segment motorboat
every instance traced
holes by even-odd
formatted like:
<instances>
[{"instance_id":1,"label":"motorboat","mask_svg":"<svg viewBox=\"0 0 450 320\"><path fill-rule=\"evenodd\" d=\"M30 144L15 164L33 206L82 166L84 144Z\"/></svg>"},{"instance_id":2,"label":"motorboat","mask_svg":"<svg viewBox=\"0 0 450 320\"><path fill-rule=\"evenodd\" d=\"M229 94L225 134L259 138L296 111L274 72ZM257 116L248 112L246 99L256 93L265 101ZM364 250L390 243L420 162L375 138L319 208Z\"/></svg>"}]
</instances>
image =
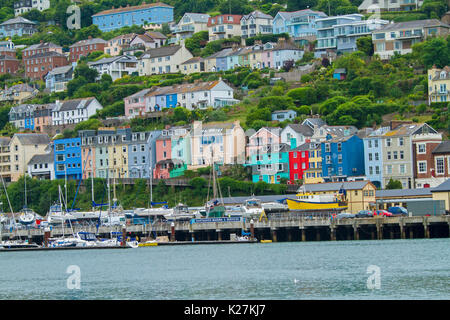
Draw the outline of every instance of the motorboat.
<instances>
[{"instance_id":1,"label":"motorboat","mask_svg":"<svg viewBox=\"0 0 450 320\"><path fill-rule=\"evenodd\" d=\"M171 213L163 215L168 221L188 221L196 217L195 213L194 213L190 211L188 206L184 204L180 203L178 205L174 207Z\"/></svg>"},{"instance_id":2,"label":"motorboat","mask_svg":"<svg viewBox=\"0 0 450 320\"><path fill-rule=\"evenodd\" d=\"M34 243L29 243L28 240L8 240L6 241L1 241L0 244L0 248L7 249L27 248L39 248L40 246Z\"/></svg>"},{"instance_id":3,"label":"motorboat","mask_svg":"<svg viewBox=\"0 0 450 320\"><path fill-rule=\"evenodd\" d=\"M286 199L288 206L289 210L332 210L347 209L347 202L343 200L340 196L331 194L322 194L302 193L297 194L297 199Z\"/></svg>"},{"instance_id":4,"label":"motorboat","mask_svg":"<svg viewBox=\"0 0 450 320\"><path fill-rule=\"evenodd\" d=\"M72 220L76 220L76 219L73 214L68 213L63 210L62 211L62 206L59 204L55 204L51 206L47 215L47 220L49 224L59 224Z\"/></svg>"},{"instance_id":5,"label":"motorboat","mask_svg":"<svg viewBox=\"0 0 450 320\"><path fill-rule=\"evenodd\" d=\"M30 225L34 224L36 220L36 214L32 209L25 207L24 207L21 212L19 216L19 222L22 224L27 226Z\"/></svg>"},{"instance_id":6,"label":"motorboat","mask_svg":"<svg viewBox=\"0 0 450 320\"><path fill-rule=\"evenodd\" d=\"M288 211L289 209L288 205L281 203L277 201L278 202L273 202L261 203L262 207L266 213L271 212L278 211L276 212L284 211Z\"/></svg>"},{"instance_id":7,"label":"motorboat","mask_svg":"<svg viewBox=\"0 0 450 320\"><path fill-rule=\"evenodd\" d=\"M253 197L251 198L246 200L244 205L242 206L243 212L244 217L249 218L259 218L263 212L264 210L261 204L261 200Z\"/></svg>"}]
</instances>

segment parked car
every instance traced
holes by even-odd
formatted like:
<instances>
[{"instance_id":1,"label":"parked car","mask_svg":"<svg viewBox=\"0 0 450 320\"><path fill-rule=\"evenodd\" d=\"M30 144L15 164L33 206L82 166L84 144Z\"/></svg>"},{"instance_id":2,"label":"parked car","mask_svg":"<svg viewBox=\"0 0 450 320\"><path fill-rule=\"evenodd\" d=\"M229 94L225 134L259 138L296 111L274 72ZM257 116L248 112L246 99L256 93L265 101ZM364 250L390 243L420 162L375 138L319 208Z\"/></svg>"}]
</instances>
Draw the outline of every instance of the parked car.
<instances>
[{"instance_id":1,"label":"parked car","mask_svg":"<svg viewBox=\"0 0 450 320\"><path fill-rule=\"evenodd\" d=\"M337 214L336 218L339 219L354 218L355 218L355 214L347 213L341 213Z\"/></svg>"},{"instance_id":2,"label":"parked car","mask_svg":"<svg viewBox=\"0 0 450 320\"><path fill-rule=\"evenodd\" d=\"M401 215L399 216L407 216L408 214L408 210L407 212L406 208L399 206L394 206L396 207L391 207L387 210L395 216Z\"/></svg>"},{"instance_id":3,"label":"parked car","mask_svg":"<svg viewBox=\"0 0 450 320\"><path fill-rule=\"evenodd\" d=\"M388 211L384 210L378 210L374 211L373 215L375 216L379 216L390 217L392 216L392 213Z\"/></svg>"},{"instance_id":4,"label":"parked car","mask_svg":"<svg viewBox=\"0 0 450 320\"><path fill-rule=\"evenodd\" d=\"M357 218L362 218L373 217L373 213L371 211L367 210L361 210L354 216Z\"/></svg>"}]
</instances>

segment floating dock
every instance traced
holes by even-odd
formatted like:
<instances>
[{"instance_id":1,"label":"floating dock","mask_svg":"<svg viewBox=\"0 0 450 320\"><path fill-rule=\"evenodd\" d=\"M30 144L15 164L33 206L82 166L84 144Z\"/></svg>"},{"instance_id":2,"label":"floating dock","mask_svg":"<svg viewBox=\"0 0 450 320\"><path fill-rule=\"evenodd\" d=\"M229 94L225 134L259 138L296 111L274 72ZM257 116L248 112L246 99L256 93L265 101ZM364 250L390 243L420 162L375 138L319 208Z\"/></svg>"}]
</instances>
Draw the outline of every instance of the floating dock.
<instances>
[{"instance_id":1,"label":"floating dock","mask_svg":"<svg viewBox=\"0 0 450 320\"><path fill-rule=\"evenodd\" d=\"M19 248L0 248L0 252L4 252L23 251L56 251L75 250L88 250L109 249L131 249L131 247L125 246L126 247L122 246L100 247L96 247L92 246L94 247L41 247Z\"/></svg>"}]
</instances>

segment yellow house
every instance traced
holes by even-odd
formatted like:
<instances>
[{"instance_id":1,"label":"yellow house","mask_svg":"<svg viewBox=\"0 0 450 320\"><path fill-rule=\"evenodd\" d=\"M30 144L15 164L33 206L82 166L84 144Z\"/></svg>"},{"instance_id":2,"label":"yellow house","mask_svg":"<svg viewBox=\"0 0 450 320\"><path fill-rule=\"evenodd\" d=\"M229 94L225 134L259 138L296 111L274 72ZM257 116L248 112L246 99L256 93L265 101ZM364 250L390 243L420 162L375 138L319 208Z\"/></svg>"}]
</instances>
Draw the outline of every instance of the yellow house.
<instances>
[{"instance_id":1,"label":"yellow house","mask_svg":"<svg viewBox=\"0 0 450 320\"><path fill-rule=\"evenodd\" d=\"M28 163L34 155L41 154L47 154L46 150L50 145L50 140L48 134L24 133L19 134L15 134L11 140L9 147L10 151L11 167L11 181L18 181L21 176L25 174L27 167Z\"/></svg>"},{"instance_id":2,"label":"yellow house","mask_svg":"<svg viewBox=\"0 0 450 320\"><path fill-rule=\"evenodd\" d=\"M445 202L445 209L447 212L450 211L450 179L449 179L444 182L435 188L432 188L431 191L433 200L444 200Z\"/></svg>"},{"instance_id":3,"label":"yellow house","mask_svg":"<svg viewBox=\"0 0 450 320\"><path fill-rule=\"evenodd\" d=\"M205 62L203 58L199 57L194 57L182 63L180 67L180 71L184 74L189 74L193 73L204 72L205 70Z\"/></svg>"},{"instance_id":4,"label":"yellow house","mask_svg":"<svg viewBox=\"0 0 450 320\"><path fill-rule=\"evenodd\" d=\"M315 147L309 150L309 168L304 171L303 182L306 184L322 183L325 181L322 177L322 165L321 148L320 144L312 144L312 142L309 146L314 145Z\"/></svg>"},{"instance_id":5,"label":"yellow house","mask_svg":"<svg viewBox=\"0 0 450 320\"><path fill-rule=\"evenodd\" d=\"M374 209L376 201L375 190L376 192L376 187L369 181L366 180L362 181L335 182L327 183L305 184L297 191L315 194L320 194L337 195L344 190L348 208L344 211L356 214L361 210L370 210Z\"/></svg>"},{"instance_id":6,"label":"yellow house","mask_svg":"<svg viewBox=\"0 0 450 320\"><path fill-rule=\"evenodd\" d=\"M116 144L114 143L108 146L109 164L109 178L128 178L128 148L127 144L118 143Z\"/></svg>"},{"instance_id":7,"label":"yellow house","mask_svg":"<svg viewBox=\"0 0 450 320\"><path fill-rule=\"evenodd\" d=\"M439 69L434 66L433 65L432 69L428 70L428 100L429 104L436 102L450 102L450 67L448 66L444 67L443 69Z\"/></svg>"}]
</instances>

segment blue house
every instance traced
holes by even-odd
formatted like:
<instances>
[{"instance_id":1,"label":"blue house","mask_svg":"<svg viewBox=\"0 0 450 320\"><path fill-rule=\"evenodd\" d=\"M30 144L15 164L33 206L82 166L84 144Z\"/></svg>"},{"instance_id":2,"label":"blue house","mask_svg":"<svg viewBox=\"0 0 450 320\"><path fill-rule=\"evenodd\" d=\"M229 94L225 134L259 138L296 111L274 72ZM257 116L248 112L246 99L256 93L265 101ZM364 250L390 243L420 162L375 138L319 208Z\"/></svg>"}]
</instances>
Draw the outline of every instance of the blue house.
<instances>
[{"instance_id":1,"label":"blue house","mask_svg":"<svg viewBox=\"0 0 450 320\"><path fill-rule=\"evenodd\" d=\"M177 93L168 93L166 97L166 108L174 108L176 107L178 102L177 99Z\"/></svg>"},{"instance_id":2,"label":"blue house","mask_svg":"<svg viewBox=\"0 0 450 320\"><path fill-rule=\"evenodd\" d=\"M67 176L67 179L82 179L82 171L81 148L81 137L76 138L60 139L54 140L54 151L55 179L65 179Z\"/></svg>"},{"instance_id":3,"label":"blue house","mask_svg":"<svg viewBox=\"0 0 450 320\"><path fill-rule=\"evenodd\" d=\"M364 147L363 140L356 135L343 134L345 136L333 137L329 134L328 134L325 142L322 142L321 146L322 156L322 175L325 181L346 181L348 176L361 176L365 174L364 155Z\"/></svg>"},{"instance_id":4,"label":"blue house","mask_svg":"<svg viewBox=\"0 0 450 320\"><path fill-rule=\"evenodd\" d=\"M143 132L135 132L131 133L131 140L128 145L128 162L129 178L143 178L148 179L156 164L156 140L161 134L162 130L155 130L157 131Z\"/></svg>"},{"instance_id":5,"label":"blue house","mask_svg":"<svg viewBox=\"0 0 450 320\"><path fill-rule=\"evenodd\" d=\"M143 4L136 6L130 6L118 8L114 8L100 12L92 16L93 24L97 25L102 32L107 32L127 26L138 25L140 26L148 24L159 24L168 23L173 21L173 7L160 2L156 3L150 3L148 4L144 2Z\"/></svg>"},{"instance_id":6,"label":"blue house","mask_svg":"<svg viewBox=\"0 0 450 320\"><path fill-rule=\"evenodd\" d=\"M272 112L272 121L276 121L293 120L297 116L297 112L293 110L280 110Z\"/></svg>"},{"instance_id":7,"label":"blue house","mask_svg":"<svg viewBox=\"0 0 450 320\"><path fill-rule=\"evenodd\" d=\"M317 35L317 32L315 20L321 18L328 17L325 13L319 11L315 11L308 9L292 12L278 12L273 21L273 33L275 34L288 33L290 37L294 38L299 38ZM304 41L298 40L299 44L304 44Z\"/></svg>"},{"instance_id":8,"label":"blue house","mask_svg":"<svg viewBox=\"0 0 450 320\"><path fill-rule=\"evenodd\" d=\"M8 20L0 24L0 37L10 37L19 36L17 37L26 36L30 36L35 33L38 32L37 23L31 21L20 16L15 18Z\"/></svg>"}]
</instances>

